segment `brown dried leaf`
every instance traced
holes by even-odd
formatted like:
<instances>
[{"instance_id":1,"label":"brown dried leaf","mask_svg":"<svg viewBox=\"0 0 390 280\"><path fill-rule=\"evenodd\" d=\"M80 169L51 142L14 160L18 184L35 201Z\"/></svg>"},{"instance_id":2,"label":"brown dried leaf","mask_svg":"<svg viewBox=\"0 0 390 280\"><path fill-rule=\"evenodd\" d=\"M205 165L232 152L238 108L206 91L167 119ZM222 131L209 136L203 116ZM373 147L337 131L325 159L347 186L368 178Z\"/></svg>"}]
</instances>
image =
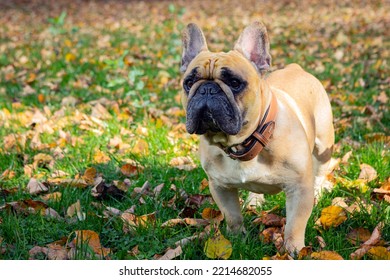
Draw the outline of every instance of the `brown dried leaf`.
<instances>
[{"instance_id":1,"label":"brown dried leaf","mask_svg":"<svg viewBox=\"0 0 390 280\"><path fill-rule=\"evenodd\" d=\"M262 211L261 213L261 217L255 219L252 223L257 224L264 224L265 226L274 227L282 227L285 223L285 218L280 216L273 213L265 212L267 211Z\"/></svg>"},{"instance_id":2,"label":"brown dried leaf","mask_svg":"<svg viewBox=\"0 0 390 280\"><path fill-rule=\"evenodd\" d=\"M43 192L47 192L49 190L47 186L45 186L45 185L34 178L31 178L26 188L29 192L29 193L33 195L38 194Z\"/></svg>"},{"instance_id":3,"label":"brown dried leaf","mask_svg":"<svg viewBox=\"0 0 390 280\"><path fill-rule=\"evenodd\" d=\"M364 163L360 165L361 171L359 175L358 179L361 179L365 181L366 182L370 182L376 179L377 177L377 171L371 166L367 164Z\"/></svg>"},{"instance_id":4,"label":"brown dried leaf","mask_svg":"<svg viewBox=\"0 0 390 280\"><path fill-rule=\"evenodd\" d=\"M57 192L52 192L54 193L49 193L43 196L41 196L42 200L46 201L51 200L55 201L57 202L61 200L62 194L63 193Z\"/></svg>"},{"instance_id":5,"label":"brown dried leaf","mask_svg":"<svg viewBox=\"0 0 390 280\"><path fill-rule=\"evenodd\" d=\"M135 214L127 212L123 212L125 213L122 213L121 217L124 222L123 227L123 231L126 233L130 232L134 232L137 227L146 227L150 225L154 225L154 224L156 220L156 212L140 216L136 216Z\"/></svg>"},{"instance_id":6,"label":"brown dried leaf","mask_svg":"<svg viewBox=\"0 0 390 280\"><path fill-rule=\"evenodd\" d=\"M50 178L46 181L49 185L54 186L70 187L85 188L89 186L89 184L83 179L72 179L54 178Z\"/></svg>"},{"instance_id":7,"label":"brown dried leaf","mask_svg":"<svg viewBox=\"0 0 390 280\"><path fill-rule=\"evenodd\" d=\"M360 244L365 242L370 238L371 234L369 231L369 230L362 228L355 228L357 229L352 229L347 235L347 239L351 244L356 245Z\"/></svg>"},{"instance_id":8,"label":"brown dried leaf","mask_svg":"<svg viewBox=\"0 0 390 280\"><path fill-rule=\"evenodd\" d=\"M196 165L190 157L175 157L177 158L173 158L170 162L169 165L176 168L180 170L190 171L196 168L197 167Z\"/></svg>"},{"instance_id":9,"label":"brown dried leaf","mask_svg":"<svg viewBox=\"0 0 390 280\"><path fill-rule=\"evenodd\" d=\"M67 212L67 216L70 217L77 216L78 220L82 221L85 220L86 216L86 214L85 213L81 211L81 207L80 200L76 200L78 201L68 207Z\"/></svg>"},{"instance_id":10,"label":"brown dried leaf","mask_svg":"<svg viewBox=\"0 0 390 280\"><path fill-rule=\"evenodd\" d=\"M182 254L182 248L180 245L173 249L169 248L168 249L163 256L159 257L158 260L170 260L174 259Z\"/></svg>"},{"instance_id":11,"label":"brown dried leaf","mask_svg":"<svg viewBox=\"0 0 390 280\"><path fill-rule=\"evenodd\" d=\"M368 252L371 247L377 245L381 238L381 232L384 226L384 222L380 222L374 229L369 239L361 245L359 249L358 249L354 252L350 254L350 258L353 259L360 259Z\"/></svg>"},{"instance_id":12,"label":"brown dried leaf","mask_svg":"<svg viewBox=\"0 0 390 280\"><path fill-rule=\"evenodd\" d=\"M97 170L93 167L91 167L86 169L82 177L81 177L87 184L92 185L94 182L95 178L97 174Z\"/></svg>"},{"instance_id":13,"label":"brown dried leaf","mask_svg":"<svg viewBox=\"0 0 390 280\"><path fill-rule=\"evenodd\" d=\"M99 235L95 232L91 230L78 230L74 232L76 235L72 242L74 245L78 247L84 244L87 244L94 252L96 254L102 257L106 257L107 255L111 253L111 251L109 248L105 248L101 245Z\"/></svg>"},{"instance_id":14,"label":"brown dried leaf","mask_svg":"<svg viewBox=\"0 0 390 280\"><path fill-rule=\"evenodd\" d=\"M300 250L298 254L298 258L299 260L308 259L312 252L313 252L313 248L311 246L307 246L305 247L304 247Z\"/></svg>"},{"instance_id":15,"label":"brown dried leaf","mask_svg":"<svg viewBox=\"0 0 390 280\"><path fill-rule=\"evenodd\" d=\"M199 191L201 192L207 188L208 188L209 184L208 180L205 178L201 181L201 183L199 187Z\"/></svg>"},{"instance_id":16,"label":"brown dried leaf","mask_svg":"<svg viewBox=\"0 0 390 280\"><path fill-rule=\"evenodd\" d=\"M138 175L138 169L136 165L128 163L125 163L120 169L121 173L126 176L128 177L132 177L133 176Z\"/></svg>"},{"instance_id":17,"label":"brown dried leaf","mask_svg":"<svg viewBox=\"0 0 390 280\"><path fill-rule=\"evenodd\" d=\"M221 222L224 218L224 217L221 211L212 209L213 208L205 208L202 212L202 218L206 220L216 221L217 222Z\"/></svg>"},{"instance_id":18,"label":"brown dried leaf","mask_svg":"<svg viewBox=\"0 0 390 280\"><path fill-rule=\"evenodd\" d=\"M259 236L262 241L267 244L272 242L273 240L278 238L280 233L281 235L282 233L282 228L278 227L271 227L264 229L260 234ZM274 237L275 235L275 239Z\"/></svg>"},{"instance_id":19,"label":"brown dried leaf","mask_svg":"<svg viewBox=\"0 0 390 280\"><path fill-rule=\"evenodd\" d=\"M57 244L51 244L47 245L48 248L47 252L47 256L49 260L67 260L69 259L68 255L68 251L62 246Z\"/></svg>"}]
</instances>

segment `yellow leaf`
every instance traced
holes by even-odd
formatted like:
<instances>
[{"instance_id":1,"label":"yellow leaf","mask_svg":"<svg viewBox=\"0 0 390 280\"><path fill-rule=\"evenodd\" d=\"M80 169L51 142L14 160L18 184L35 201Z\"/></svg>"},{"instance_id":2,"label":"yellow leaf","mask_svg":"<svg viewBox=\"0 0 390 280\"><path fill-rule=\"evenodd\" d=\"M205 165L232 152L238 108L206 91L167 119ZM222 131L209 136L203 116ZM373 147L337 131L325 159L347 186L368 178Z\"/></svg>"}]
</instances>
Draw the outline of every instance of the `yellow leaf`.
<instances>
[{"instance_id":1,"label":"yellow leaf","mask_svg":"<svg viewBox=\"0 0 390 280\"><path fill-rule=\"evenodd\" d=\"M322 225L325 229L332 227L336 227L345 221L347 218L345 210L341 207L332 205L332 206L327 207L322 210L320 218L320 221Z\"/></svg>"},{"instance_id":2,"label":"yellow leaf","mask_svg":"<svg viewBox=\"0 0 390 280\"><path fill-rule=\"evenodd\" d=\"M369 187L366 182L368 182L364 179L357 179L352 181L339 177L337 180L337 182L341 183L343 187L347 188L348 189L354 189L358 190L362 193L366 193L369 189Z\"/></svg>"},{"instance_id":3,"label":"yellow leaf","mask_svg":"<svg viewBox=\"0 0 390 280\"><path fill-rule=\"evenodd\" d=\"M315 252L311 253L311 257L312 259L321 260L343 260L343 258L337 253L333 251L322 251L318 252Z\"/></svg>"},{"instance_id":4,"label":"yellow leaf","mask_svg":"<svg viewBox=\"0 0 390 280\"><path fill-rule=\"evenodd\" d=\"M65 57L65 60L68 62L74 61L76 58L76 56L75 55L71 53L67 53Z\"/></svg>"},{"instance_id":5,"label":"yellow leaf","mask_svg":"<svg viewBox=\"0 0 390 280\"><path fill-rule=\"evenodd\" d=\"M45 195L41 197L44 201L52 200L57 202L61 200L62 194L63 193L57 192L52 192L54 193L50 193Z\"/></svg>"},{"instance_id":6,"label":"yellow leaf","mask_svg":"<svg viewBox=\"0 0 390 280\"><path fill-rule=\"evenodd\" d=\"M108 163L110 161L110 157L108 156L103 152L99 150L98 149L95 153L94 158L94 162L97 163Z\"/></svg>"},{"instance_id":7,"label":"yellow leaf","mask_svg":"<svg viewBox=\"0 0 390 280\"><path fill-rule=\"evenodd\" d=\"M221 259L227 259L231 256L232 252L232 246L229 240L227 240L219 231L217 232L216 232L215 236L209 238L206 242L204 247L204 251L207 257L214 259L218 258Z\"/></svg>"},{"instance_id":8,"label":"yellow leaf","mask_svg":"<svg viewBox=\"0 0 390 280\"><path fill-rule=\"evenodd\" d=\"M136 154L140 154L147 155L149 153L149 149L148 144L145 140L141 139L139 139L135 144L132 149L132 153Z\"/></svg>"},{"instance_id":9,"label":"yellow leaf","mask_svg":"<svg viewBox=\"0 0 390 280\"><path fill-rule=\"evenodd\" d=\"M390 260L390 253L385 247L381 246L377 246L372 248L367 252L372 259L377 260Z\"/></svg>"}]
</instances>

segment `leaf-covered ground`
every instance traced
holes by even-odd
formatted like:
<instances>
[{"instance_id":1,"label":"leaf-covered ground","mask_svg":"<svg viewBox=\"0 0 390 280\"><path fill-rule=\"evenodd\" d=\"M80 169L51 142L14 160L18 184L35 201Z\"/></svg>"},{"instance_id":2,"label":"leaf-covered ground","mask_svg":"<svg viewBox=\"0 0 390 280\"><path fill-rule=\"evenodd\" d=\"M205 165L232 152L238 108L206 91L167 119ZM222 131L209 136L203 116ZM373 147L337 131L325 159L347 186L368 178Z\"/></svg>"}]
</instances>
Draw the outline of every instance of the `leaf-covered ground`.
<instances>
[{"instance_id":1,"label":"leaf-covered ground","mask_svg":"<svg viewBox=\"0 0 390 280\"><path fill-rule=\"evenodd\" d=\"M183 125L184 115L178 95L180 84L181 31L188 22L195 22L202 27L212 50L229 50L246 24L261 19L269 29L274 70L295 61L319 78L329 93L333 108L337 142L332 171L327 179L334 189L322 197L315 207L307 228L306 246L296 258L307 259L389 259L390 237L389 72L389 3L384 1L265 1L45 1L1 1L0 6L0 259L206 259L210 258L235 259L281 259L290 257L278 251L283 243L283 229L285 212L284 193L268 197L262 208L249 209L243 204L247 234L240 237L228 234L222 217L209 194L206 177L199 164L197 153L197 138L187 134Z\"/></svg>"}]
</instances>

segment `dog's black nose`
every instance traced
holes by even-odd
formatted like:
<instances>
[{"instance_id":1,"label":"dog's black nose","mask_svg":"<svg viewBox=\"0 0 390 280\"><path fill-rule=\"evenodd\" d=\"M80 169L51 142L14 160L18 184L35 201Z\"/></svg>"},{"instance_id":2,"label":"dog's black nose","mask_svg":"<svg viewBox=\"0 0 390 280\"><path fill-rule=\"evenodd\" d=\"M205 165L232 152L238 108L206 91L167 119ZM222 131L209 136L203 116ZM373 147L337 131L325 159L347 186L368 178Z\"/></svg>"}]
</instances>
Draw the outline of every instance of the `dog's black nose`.
<instances>
[{"instance_id":1,"label":"dog's black nose","mask_svg":"<svg viewBox=\"0 0 390 280\"><path fill-rule=\"evenodd\" d=\"M199 87L197 91L200 95L213 95L218 93L222 90L217 83L210 81L208 81L199 86Z\"/></svg>"}]
</instances>

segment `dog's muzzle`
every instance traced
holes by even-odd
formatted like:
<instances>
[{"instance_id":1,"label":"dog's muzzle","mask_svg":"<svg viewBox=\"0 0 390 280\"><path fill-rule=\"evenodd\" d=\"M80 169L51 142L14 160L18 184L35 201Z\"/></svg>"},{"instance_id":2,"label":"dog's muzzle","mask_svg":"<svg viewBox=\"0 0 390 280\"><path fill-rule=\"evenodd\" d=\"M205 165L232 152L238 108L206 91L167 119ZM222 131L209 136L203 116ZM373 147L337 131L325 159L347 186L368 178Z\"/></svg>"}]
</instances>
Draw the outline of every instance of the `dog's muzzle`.
<instances>
[{"instance_id":1,"label":"dog's muzzle","mask_svg":"<svg viewBox=\"0 0 390 280\"><path fill-rule=\"evenodd\" d=\"M189 98L187 108L187 114L186 129L191 134L203 134L209 131L212 132L219 132L221 131L229 135L236 135L241 129L242 124L241 115L237 105L230 103L226 95L218 84L212 81L205 81L204 83L200 84L193 95Z\"/></svg>"}]
</instances>

